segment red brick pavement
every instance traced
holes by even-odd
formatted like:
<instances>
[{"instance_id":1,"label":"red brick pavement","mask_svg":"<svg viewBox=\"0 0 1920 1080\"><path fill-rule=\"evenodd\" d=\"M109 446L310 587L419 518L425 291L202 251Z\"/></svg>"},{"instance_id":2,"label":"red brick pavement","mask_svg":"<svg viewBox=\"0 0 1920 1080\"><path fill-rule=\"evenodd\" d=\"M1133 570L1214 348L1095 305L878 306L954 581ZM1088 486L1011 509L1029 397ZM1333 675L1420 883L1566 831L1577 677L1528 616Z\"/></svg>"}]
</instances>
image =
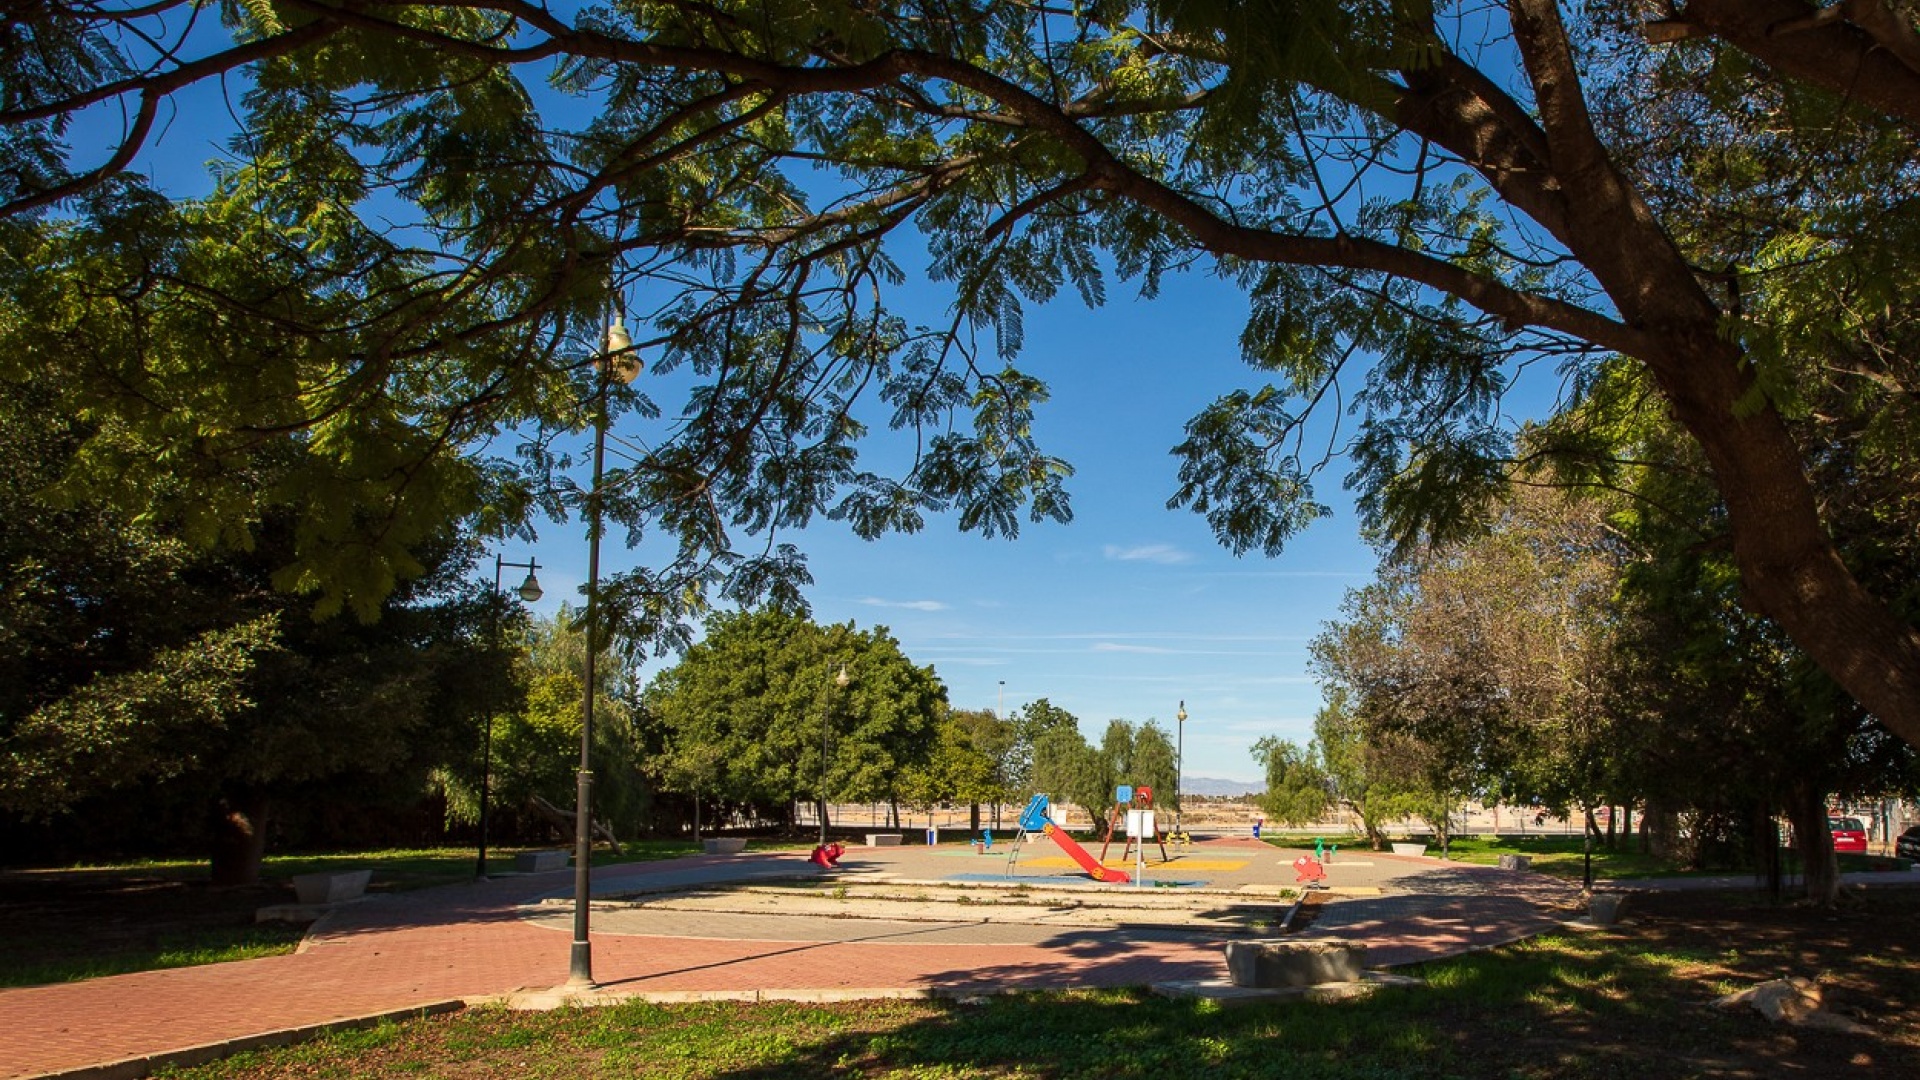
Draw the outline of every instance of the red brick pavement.
<instances>
[{"instance_id":1,"label":"red brick pavement","mask_svg":"<svg viewBox=\"0 0 1920 1080\"><path fill-rule=\"evenodd\" d=\"M568 976L570 933L543 929L520 919L514 905L530 893L493 884L438 892L454 903L432 907L432 893L370 900L323 924L299 954L232 963L143 973L41 987L0 990L0 1078L11 1080L445 1001L556 987ZM603 988L618 993L763 990L943 990L1138 985L1167 980L1217 977L1223 968L1219 947L1160 943L1130 944L1083 937L1056 946L932 945L771 942L595 935L593 972Z\"/></svg>"},{"instance_id":2,"label":"red brick pavement","mask_svg":"<svg viewBox=\"0 0 1920 1080\"><path fill-rule=\"evenodd\" d=\"M518 905L531 898L569 890L570 875L552 874L372 899L341 911L320 925L298 954L208 966L141 973L42 987L0 990L0 1080L12 1080L442 1002L556 987L567 978L570 934L527 923ZM971 990L1137 985L1224 977L1224 954L1217 943L1126 942L1110 936L1068 934L1044 945L953 945L748 941L594 935L594 975L609 992L639 994L705 991L926 990L961 993ZM1478 917L1464 900L1458 910L1428 911L1408 921L1352 927L1376 943L1369 963L1402 963L1439 956L1539 931L1524 905ZM641 880L662 866L699 868L700 859L609 871L596 879L617 887L625 879Z\"/></svg>"}]
</instances>

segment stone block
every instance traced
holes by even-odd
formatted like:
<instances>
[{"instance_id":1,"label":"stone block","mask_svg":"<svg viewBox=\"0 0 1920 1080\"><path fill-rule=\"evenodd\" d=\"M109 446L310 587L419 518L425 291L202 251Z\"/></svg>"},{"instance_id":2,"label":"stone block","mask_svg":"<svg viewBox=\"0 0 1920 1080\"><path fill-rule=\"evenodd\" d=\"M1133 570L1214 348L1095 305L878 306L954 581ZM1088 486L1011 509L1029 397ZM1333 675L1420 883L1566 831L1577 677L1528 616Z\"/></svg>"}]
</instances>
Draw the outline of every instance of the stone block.
<instances>
[{"instance_id":1,"label":"stone block","mask_svg":"<svg viewBox=\"0 0 1920 1080\"><path fill-rule=\"evenodd\" d=\"M361 897L370 881L371 870L314 873L294 876L292 881L299 903L303 905L320 905L338 903Z\"/></svg>"},{"instance_id":2,"label":"stone block","mask_svg":"<svg viewBox=\"0 0 1920 1080\"><path fill-rule=\"evenodd\" d=\"M747 839L742 837L723 837L703 839L703 851L707 854L737 854L743 851L747 844Z\"/></svg>"},{"instance_id":3,"label":"stone block","mask_svg":"<svg viewBox=\"0 0 1920 1080\"><path fill-rule=\"evenodd\" d=\"M895 833L870 833L865 835L866 845L870 847L888 847L901 846L903 839L903 834Z\"/></svg>"},{"instance_id":4,"label":"stone block","mask_svg":"<svg viewBox=\"0 0 1920 1080\"><path fill-rule=\"evenodd\" d=\"M539 873L565 869L568 863L570 853L562 849L519 852L515 857L515 870L524 873Z\"/></svg>"},{"instance_id":5,"label":"stone block","mask_svg":"<svg viewBox=\"0 0 1920 1080\"><path fill-rule=\"evenodd\" d=\"M1322 940L1295 941L1237 941L1226 944L1226 955L1230 978L1236 987L1293 987L1357 981L1362 978L1366 946L1360 943Z\"/></svg>"},{"instance_id":6,"label":"stone block","mask_svg":"<svg viewBox=\"0 0 1920 1080\"><path fill-rule=\"evenodd\" d=\"M1598 926L1614 925L1620 921L1624 914L1628 898L1627 894L1616 892L1596 892L1591 895L1589 903L1589 917L1592 924Z\"/></svg>"},{"instance_id":7,"label":"stone block","mask_svg":"<svg viewBox=\"0 0 1920 1080\"><path fill-rule=\"evenodd\" d=\"M1521 855L1503 854L1498 859L1499 868L1520 871L1530 871L1530 856Z\"/></svg>"}]
</instances>

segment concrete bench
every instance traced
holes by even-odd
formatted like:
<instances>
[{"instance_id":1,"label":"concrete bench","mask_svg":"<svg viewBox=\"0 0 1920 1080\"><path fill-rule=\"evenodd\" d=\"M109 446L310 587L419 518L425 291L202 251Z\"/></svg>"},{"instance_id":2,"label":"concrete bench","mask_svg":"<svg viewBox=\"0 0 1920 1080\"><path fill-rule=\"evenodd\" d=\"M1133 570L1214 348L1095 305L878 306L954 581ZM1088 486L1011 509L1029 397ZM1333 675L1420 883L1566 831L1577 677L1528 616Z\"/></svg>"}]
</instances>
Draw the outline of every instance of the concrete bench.
<instances>
[{"instance_id":1,"label":"concrete bench","mask_svg":"<svg viewBox=\"0 0 1920 1080\"><path fill-rule=\"evenodd\" d=\"M1530 856L1522 855L1503 854L1499 857L1498 864L1501 869L1524 871L1530 870Z\"/></svg>"},{"instance_id":2,"label":"concrete bench","mask_svg":"<svg viewBox=\"0 0 1920 1080\"><path fill-rule=\"evenodd\" d=\"M865 835L866 845L870 847L888 847L901 846L903 839L903 834L895 833L870 833Z\"/></svg>"},{"instance_id":3,"label":"concrete bench","mask_svg":"<svg viewBox=\"0 0 1920 1080\"><path fill-rule=\"evenodd\" d=\"M1234 986L1264 988L1315 986L1328 983L1354 982L1362 979L1366 946L1360 943L1326 940L1303 940L1299 941L1237 941L1226 944L1226 955L1230 977Z\"/></svg>"},{"instance_id":4,"label":"concrete bench","mask_svg":"<svg viewBox=\"0 0 1920 1080\"><path fill-rule=\"evenodd\" d=\"M1393 854L1399 856L1421 857L1425 855L1427 846L1423 843L1392 843L1390 847Z\"/></svg>"},{"instance_id":5,"label":"concrete bench","mask_svg":"<svg viewBox=\"0 0 1920 1080\"><path fill-rule=\"evenodd\" d=\"M364 869L353 871L323 872L292 876L292 882L300 905L323 905L343 902L361 897L370 881L371 871Z\"/></svg>"},{"instance_id":6,"label":"concrete bench","mask_svg":"<svg viewBox=\"0 0 1920 1080\"><path fill-rule=\"evenodd\" d=\"M703 851L707 854L737 854L743 851L747 843L747 839L740 837L729 837L725 838L708 838L703 840Z\"/></svg>"},{"instance_id":7,"label":"concrete bench","mask_svg":"<svg viewBox=\"0 0 1920 1080\"><path fill-rule=\"evenodd\" d=\"M538 873L566 869L570 853L563 849L518 852L515 857L515 870L524 873Z\"/></svg>"}]
</instances>

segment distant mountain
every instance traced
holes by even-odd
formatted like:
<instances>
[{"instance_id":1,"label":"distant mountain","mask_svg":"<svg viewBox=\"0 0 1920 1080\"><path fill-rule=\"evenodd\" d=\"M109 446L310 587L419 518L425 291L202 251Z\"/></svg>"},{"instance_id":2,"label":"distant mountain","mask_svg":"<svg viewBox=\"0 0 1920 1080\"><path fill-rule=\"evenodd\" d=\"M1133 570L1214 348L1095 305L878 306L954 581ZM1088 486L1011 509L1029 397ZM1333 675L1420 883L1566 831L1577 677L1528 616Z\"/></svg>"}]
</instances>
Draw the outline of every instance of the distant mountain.
<instances>
[{"instance_id":1,"label":"distant mountain","mask_svg":"<svg viewBox=\"0 0 1920 1080\"><path fill-rule=\"evenodd\" d=\"M1258 782L1202 777L1182 777L1181 788L1183 793L1195 795L1214 796L1239 796L1264 793L1265 783Z\"/></svg>"}]
</instances>

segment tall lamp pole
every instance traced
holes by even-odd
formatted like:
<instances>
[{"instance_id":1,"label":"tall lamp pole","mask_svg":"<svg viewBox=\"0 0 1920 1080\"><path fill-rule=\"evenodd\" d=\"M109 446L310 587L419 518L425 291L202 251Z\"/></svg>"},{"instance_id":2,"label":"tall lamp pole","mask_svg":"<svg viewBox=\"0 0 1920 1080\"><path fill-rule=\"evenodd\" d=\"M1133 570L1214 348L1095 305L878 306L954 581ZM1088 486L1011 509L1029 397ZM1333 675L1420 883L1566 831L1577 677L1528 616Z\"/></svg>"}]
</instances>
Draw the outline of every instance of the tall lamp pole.
<instances>
[{"instance_id":1,"label":"tall lamp pole","mask_svg":"<svg viewBox=\"0 0 1920 1080\"><path fill-rule=\"evenodd\" d=\"M526 578L516 591L517 595L528 604L538 601L544 593L536 578L537 563L530 559L525 562L505 561L496 553L496 570L491 598L493 615L490 641L497 644L499 636L502 604L502 567L525 568L528 572ZM485 719L483 743L483 763L479 797L479 832L476 877L483 879L487 877L487 853L489 834L489 810L491 735L495 714L490 710Z\"/></svg>"},{"instance_id":2,"label":"tall lamp pole","mask_svg":"<svg viewBox=\"0 0 1920 1080\"><path fill-rule=\"evenodd\" d=\"M827 801L828 735L830 728L831 696L827 707L822 712L821 765L820 770L819 801L819 845L824 847L827 841ZM842 691L850 684L850 678L843 662L833 680L834 685Z\"/></svg>"},{"instance_id":3,"label":"tall lamp pole","mask_svg":"<svg viewBox=\"0 0 1920 1080\"><path fill-rule=\"evenodd\" d=\"M587 592L582 736L576 802L574 939L571 945L569 987L593 986L590 932L591 852L591 749L593 730L596 656L601 644L598 610L598 576L602 518L602 485L608 417L607 397L611 382L631 383L641 371L641 361L633 349L630 335L617 312L607 332L605 350L595 359L596 379L592 481L586 498L589 533L589 577Z\"/></svg>"},{"instance_id":4,"label":"tall lamp pole","mask_svg":"<svg viewBox=\"0 0 1920 1080\"><path fill-rule=\"evenodd\" d=\"M1184 700L1180 700L1176 717L1176 779L1175 802L1175 834L1184 835L1181 822L1183 803L1182 797L1184 724L1187 718L1187 713L1184 707Z\"/></svg>"}]
</instances>

